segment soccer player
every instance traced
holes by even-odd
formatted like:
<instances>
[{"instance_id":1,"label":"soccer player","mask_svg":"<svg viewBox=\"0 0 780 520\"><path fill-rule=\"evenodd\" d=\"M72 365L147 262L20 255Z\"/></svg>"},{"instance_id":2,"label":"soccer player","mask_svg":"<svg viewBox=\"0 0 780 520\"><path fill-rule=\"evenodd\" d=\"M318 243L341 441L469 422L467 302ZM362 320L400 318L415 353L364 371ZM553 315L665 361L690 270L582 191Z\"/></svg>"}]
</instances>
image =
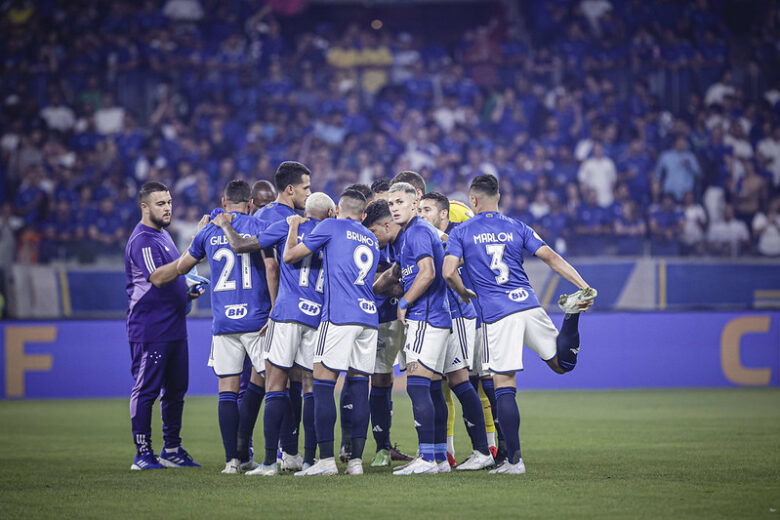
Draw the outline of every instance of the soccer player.
<instances>
[{"instance_id":1,"label":"soccer player","mask_svg":"<svg viewBox=\"0 0 780 520\"><path fill-rule=\"evenodd\" d=\"M204 258L208 258L213 282L211 297L213 318L211 355L208 362L219 379L218 387L219 393L218 416L225 451L226 465L223 474L240 474L241 470L256 468L257 464L249 457L248 442L254 427L262 399L264 384L262 375L264 371L261 329L265 327L271 306L266 277L265 262L261 251L250 253L233 250L218 223L232 218L236 232L246 235L258 235L267 225L249 215L253 206L249 184L242 180L234 180L227 184L222 199L224 213L216 215L215 219L196 234L188 251L184 252L178 262L178 272L187 272ZM239 409L238 401L241 374L246 356L251 360L252 368L248 393L242 401ZM241 450L238 445L239 432L243 433Z\"/></svg>"},{"instance_id":2,"label":"soccer player","mask_svg":"<svg viewBox=\"0 0 780 520\"><path fill-rule=\"evenodd\" d=\"M447 339L452 324L444 281L440 274L444 253L439 236L433 227L417 216L417 190L409 183L399 182L391 186L389 192L389 206L394 222L402 226L402 235L396 238L395 251L397 263L387 278L399 275L405 291L398 304L397 319L407 326L404 354L406 359L407 391L412 402L414 419L418 434L419 456L407 465L394 471L394 475L437 473L445 466L449 471L449 465L446 460L446 428L447 408L441 388L441 376L444 370ZM383 286L381 278L376 285Z\"/></svg>"},{"instance_id":3,"label":"soccer player","mask_svg":"<svg viewBox=\"0 0 780 520\"><path fill-rule=\"evenodd\" d=\"M374 194L374 199L378 200L380 199L387 200L389 193L390 182L386 179L378 179L371 184L371 189Z\"/></svg>"},{"instance_id":4,"label":"soccer player","mask_svg":"<svg viewBox=\"0 0 780 520\"><path fill-rule=\"evenodd\" d=\"M464 422L472 442L473 454L455 469L461 470L480 470L495 464L489 449L482 406L478 393L468 378L476 342L476 312L471 302L465 303L447 286L447 293L452 321L452 328L448 340L444 371L449 387L461 403L463 410ZM449 221L449 199L441 193L430 192L422 196L420 203L420 216L442 233L450 233L457 225ZM454 462L454 444L449 425L453 421L448 421L447 452L453 459L450 463ZM448 407L448 416L452 413Z\"/></svg>"},{"instance_id":5,"label":"soccer player","mask_svg":"<svg viewBox=\"0 0 780 520\"><path fill-rule=\"evenodd\" d=\"M303 210L307 199L311 192L311 172L305 165L294 161L284 161L278 167L274 176L274 182L278 191L277 199L255 212L254 216L270 224L296 214L295 210ZM300 367L294 367L289 374L289 408L285 416L280 443L282 452L281 457L281 470L297 470L302 468L303 460L298 451L299 429L302 413L302 381L303 375ZM269 287L273 303L278 292L279 266L275 270L275 278L270 271L268 277L273 279ZM277 250L276 259L281 263L281 255Z\"/></svg>"},{"instance_id":6,"label":"soccer player","mask_svg":"<svg viewBox=\"0 0 780 520\"><path fill-rule=\"evenodd\" d=\"M253 201L253 206L256 211L264 207L275 200L277 197L277 192L273 185L268 180L259 180L252 185L251 197Z\"/></svg>"},{"instance_id":7,"label":"soccer player","mask_svg":"<svg viewBox=\"0 0 780 520\"><path fill-rule=\"evenodd\" d=\"M278 474L277 449L282 422L287 406L288 373L295 365L306 371L303 380L303 418L305 437L304 468L313 465L316 446L311 372L313 368L312 361L323 300L322 254L313 254L294 264L281 264L279 292L271 314L271 320L267 331L265 360L266 376L266 406L264 414L264 425L266 448L264 464L247 474L269 476ZM225 218L219 222L233 249L240 252L274 249L283 255L289 228L286 219L274 223L257 236L244 237L237 234ZM310 219L298 228L298 241L302 240L322 220L335 216L335 204L325 193L314 193L306 200L305 215Z\"/></svg>"},{"instance_id":8,"label":"soccer player","mask_svg":"<svg viewBox=\"0 0 780 520\"><path fill-rule=\"evenodd\" d=\"M159 469L166 467L199 466L181 446L180 433L184 398L188 385L188 350L185 317L188 295L185 281L176 270L177 249L170 235L165 229L171 223L172 199L167 186L158 182L150 182L143 185L138 194L142 217L130 236L125 250L126 288L129 300L127 328L132 360L131 372L135 381L130 397L130 413L133 437L137 451L131 470ZM153 403L160 396L163 425L164 447L158 460L153 451L151 436L151 415Z\"/></svg>"},{"instance_id":9,"label":"soccer player","mask_svg":"<svg viewBox=\"0 0 780 520\"><path fill-rule=\"evenodd\" d=\"M347 462L351 454L351 447L350 443L351 435L351 426L352 404L349 396L350 390L350 381L348 378L345 382L340 395L340 402L339 406L340 412L340 420L342 433L340 453L339 455L341 462ZM368 205L374 200L374 193L368 185L359 183L355 183L346 187L344 191L349 190L355 190L361 193L365 198Z\"/></svg>"},{"instance_id":10,"label":"soccer player","mask_svg":"<svg viewBox=\"0 0 780 520\"><path fill-rule=\"evenodd\" d=\"M363 473L362 454L365 443L369 419L368 396L368 377L373 371L376 355L378 319L372 286L376 271L379 255L378 240L361 222L366 204L365 198L359 191L347 190L340 196L337 219L323 220L298 244L299 227L305 220L297 216L288 218L289 230L283 258L286 263L298 262L308 255L323 251L324 287L322 317L314 359L314 383L315 429L320 455L319 461L307 469L297 473L296 476L330 475L338 473L334 456L334 430L336 419L334 389L339 373L346 370L351 385L350 396L353 405L352 416L352 453L345 473L358 476Z\"/></svg>"},{"instance_id":11,"label":"soccer player","mask_svg":"<svg viewBox=\"0 0 780 520\"><path fill-rule=\"evenodd\" d=\"M405 336L404 325L397 318L397 301L403 294L403 287L398 283L394 283L391 287L389 296L375 293L379 320L377 352L369 399L373 434L377 445L377 452L370 466L377 467L390 466L392 460L412 461L412 457L404 454L391 444L390 437L392 403L393 369L398 354L404 346ZM382 199L378 199L367 207L363 223L377 238L381 249L378 272L390 269L393 262L390 250L401 233L401 226L393 221L388 202Z\"/></svg>"},{"instance_id":12,"label":"soccer player","mask_svg":"<svg viewBox=\"0 0 780 520\"><path fill-rule=\"evenodd\" d=\"M510 457L491 473L525 474L518 432L520 419L516 401L516 373L523 369L522 346L527 344L557 373L566 373L575 367L579 349L578 314L591 306L597 293L582 278L576 270L549 247L530 227L519 221L504 216L498 212L499 193L497 178L491 175L480 175L473 180L470 187L470 204L476 216L454 229L448 239L447 254L444 264L444 278L465 303L478 295L483 319L484 350L483 358L492 373L495 384L497 413ZM539 302L523 268L523 248L540 258L558 274L580 288L575 294L562 296L559 303L566 312L560 334ZM474 286L473 291L466 288L457 270L462 260Z\"/></svg>"}]
</instances>

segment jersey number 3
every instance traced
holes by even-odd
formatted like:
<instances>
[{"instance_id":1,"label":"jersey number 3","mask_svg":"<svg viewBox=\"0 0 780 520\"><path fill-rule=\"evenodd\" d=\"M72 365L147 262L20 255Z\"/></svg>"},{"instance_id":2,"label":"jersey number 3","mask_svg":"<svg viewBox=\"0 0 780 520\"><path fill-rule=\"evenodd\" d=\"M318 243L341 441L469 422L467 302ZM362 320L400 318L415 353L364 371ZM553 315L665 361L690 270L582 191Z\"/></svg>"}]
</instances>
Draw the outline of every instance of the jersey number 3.
<instances>
[{"instance_id":1,"label":"jersey number 3","mask_svg":"<svg viewBox=\"0 0 780 520\"><path fill-rule=\"evenodd\" d=\"M488 244L486 247L486 251L491 257L490 269L499 273L495 278L497 284L505 284L509 279L509 269L507 265L503 260L503 257L505 249L505 244Z\"/></svg>"}]
</instances>

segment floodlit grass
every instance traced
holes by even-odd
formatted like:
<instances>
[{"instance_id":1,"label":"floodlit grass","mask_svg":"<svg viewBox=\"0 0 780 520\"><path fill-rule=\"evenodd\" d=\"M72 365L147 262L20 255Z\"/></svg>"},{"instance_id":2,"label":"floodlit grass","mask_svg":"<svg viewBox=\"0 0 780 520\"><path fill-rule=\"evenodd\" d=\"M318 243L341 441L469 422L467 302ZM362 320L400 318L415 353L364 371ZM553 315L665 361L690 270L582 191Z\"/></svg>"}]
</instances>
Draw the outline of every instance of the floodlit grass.
<instances>
[{"instance_id":1,"label":"floodlit grass","mask_svg":"<svg viewBox=\"0 0 780 520\"><path fill-rule=\"evenodd\" d=\"M0 402L0 514L3 518L76 517L112 518L226 518L490 518L780 518L780 496L780 390L723 389L596 392L520 392L518 396L522 420L521 437L528 474L521 476L489 475L485 472L394 478L387 469L368 469L364 477L296 478L287 474L275 478L220 475L224 459L217 421L216 398L188 398L185 408L183 443L203 468L129 472L133 453L126 400L91 400ZM408 453L417 446L407 397L396 394L393 439ZM459 460L470 452L465 432L458 418L457 443ZM155 450L160 450L160 419L153 424ZM258 451L262 451L262 427L259 423L256 432ZM366 460L373 454L373 441L368 441Z\"/></svg>"}]
</instances>

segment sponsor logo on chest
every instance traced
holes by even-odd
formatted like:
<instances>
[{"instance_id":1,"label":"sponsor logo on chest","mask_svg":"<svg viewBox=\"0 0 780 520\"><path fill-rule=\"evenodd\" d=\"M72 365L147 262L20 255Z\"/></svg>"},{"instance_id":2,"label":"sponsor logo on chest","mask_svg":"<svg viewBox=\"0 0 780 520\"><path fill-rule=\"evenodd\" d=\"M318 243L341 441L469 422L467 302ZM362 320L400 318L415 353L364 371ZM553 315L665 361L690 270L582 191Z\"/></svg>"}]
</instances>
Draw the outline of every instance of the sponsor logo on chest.
<instances>
[{"instance_id":1,"label":"sponsor logo on chest","mask_svg":"<svg viewBox=\"0 0 780 520\"><path fill-rule=\"evenodd\" d=\"M241 304L233 304L225 306L225 316L230 319L237 320L242 318L246 316L248 312L247 305L249 304L243 303Z\"/></svg>"}]
</instances>

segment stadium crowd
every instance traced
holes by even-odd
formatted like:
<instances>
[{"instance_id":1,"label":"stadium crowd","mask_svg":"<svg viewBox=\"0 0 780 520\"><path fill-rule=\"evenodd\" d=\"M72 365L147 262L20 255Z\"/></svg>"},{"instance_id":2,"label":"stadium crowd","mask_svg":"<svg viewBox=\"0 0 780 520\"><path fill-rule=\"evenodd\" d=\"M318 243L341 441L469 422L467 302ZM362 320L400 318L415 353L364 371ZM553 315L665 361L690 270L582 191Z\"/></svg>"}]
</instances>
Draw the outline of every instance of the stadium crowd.
<instances>
[{"instance_id":1,"label":"stadium crowd","mask_svg":"<svg viewBox=\"0 0 780 520\"><path fill-rule=\"evenodd\" d=\"M301 2L191 0L82 2L12 0L2 5L0 56L0 202L0 255L5 262L93 261L101 255L118 256L139 216L135 194L139 185L156 179L171 187L176 206L172 228L183 251L200 216L218 205L220 192L231 179L270 179L278 163L293 158L312 169L312 189L336 197L346 185L391 177L400 170L418 170L432 188L465 202L470 179L488 172L500 178L502 210L534 227L555 248L570 255L780 255L780 76L777 69L780 14L776 3L699 0L693 2L600 0L531 2L515 11L488 18L455 36L440 29L427 32L323 23L299 31Z\"/></svg>"}]
</instances>

